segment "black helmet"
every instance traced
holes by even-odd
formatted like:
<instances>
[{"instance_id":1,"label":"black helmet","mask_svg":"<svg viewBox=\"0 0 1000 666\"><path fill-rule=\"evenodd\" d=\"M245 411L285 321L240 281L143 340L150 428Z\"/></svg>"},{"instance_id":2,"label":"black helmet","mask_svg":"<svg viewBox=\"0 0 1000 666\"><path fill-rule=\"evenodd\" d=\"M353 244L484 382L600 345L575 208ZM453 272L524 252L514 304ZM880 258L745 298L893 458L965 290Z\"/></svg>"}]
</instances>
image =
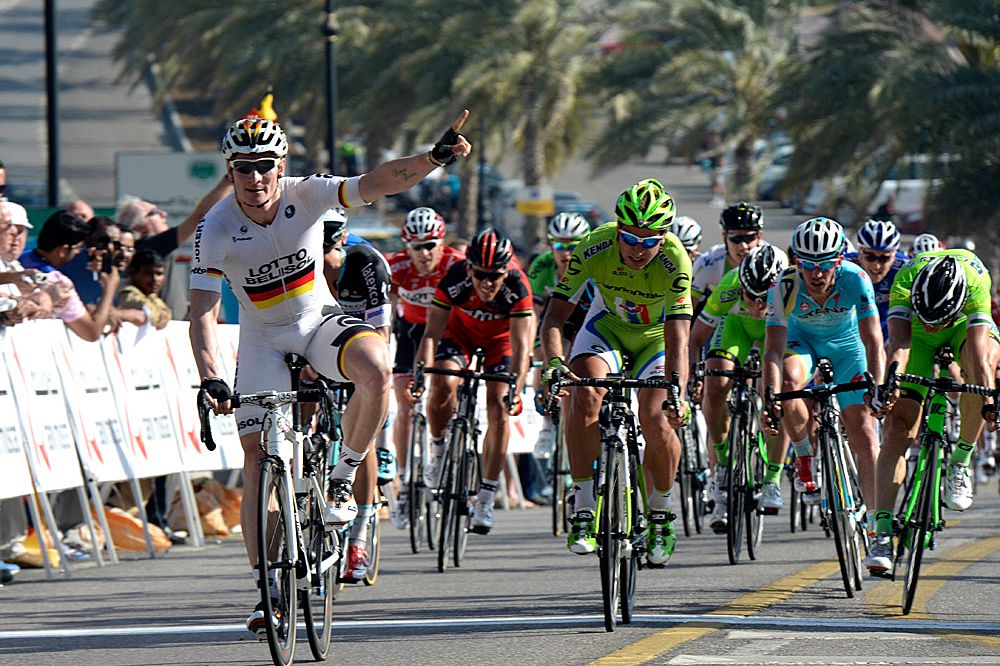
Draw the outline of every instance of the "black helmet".
<instances>
[{"instance_id":1,"label":"black helmet","mask_svg":"<svg viewBox=\"0 0 1000 666\"><path fill-rule=\"evenodd\" d=\"M738 269L738 275L741 287L752 297L757 298L765 296L772 284L787 266L785 258L777 253L771 244L763 244L750 250L748 254L742 259Z\"/></svg>"},{"instance_id":2,"label":"black helmet","mask_svg":"<svg viewBox=\"0 0 1000 666\"><path fill-rule=\"evenodd\" d=\"M491 227L486 227L475 235L470 241L466 251L466 259L473 265L487 269L505 269L513 256L512 242Z\"/></svg>"},{"instance_id":3,"label":"black helmet","mask_svg":"<svg viewBox=\"0 0 1000 666\"><path fill-rule=\"evenodd\" d=\"M966 302L968 287L965 272L953 256L940 256L932 260L919 271L914 279L911 289L911 304L915 313L922 322L933 326L947 323L958 316Z\"/></svg>"},{"instance_id":4,"label":"black helmet","mask_svg":"<svg viewBox=\"0 0 1000 666\"><path fill-rule=\"evenodd\" d=\"M744 230L761 231L764 226L763 212L761 208L748 202L739 202L726 208L720 215L720 224L725 231Z\"/></svg>"}]
</instances>

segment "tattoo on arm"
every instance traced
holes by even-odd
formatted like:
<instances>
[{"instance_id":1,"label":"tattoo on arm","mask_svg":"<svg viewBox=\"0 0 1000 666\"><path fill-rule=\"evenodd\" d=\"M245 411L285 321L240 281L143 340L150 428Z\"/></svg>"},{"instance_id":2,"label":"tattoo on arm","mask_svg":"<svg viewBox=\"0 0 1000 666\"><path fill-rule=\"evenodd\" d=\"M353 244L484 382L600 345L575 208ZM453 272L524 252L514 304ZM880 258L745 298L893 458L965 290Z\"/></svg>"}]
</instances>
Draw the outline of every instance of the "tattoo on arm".
<instances>
[{"instance_id":1,"label":"tattoo on arm","mask_svg":"<svg viewBox=\"0 0 1000 666\"><path fill-rule=\"evenodd\" d=\"M416 171L410 170L403 168L397 168L393 170L393 175L397 178L405 182L408 182L413 179L418 175Z\"/></svg>"}]
</instances>

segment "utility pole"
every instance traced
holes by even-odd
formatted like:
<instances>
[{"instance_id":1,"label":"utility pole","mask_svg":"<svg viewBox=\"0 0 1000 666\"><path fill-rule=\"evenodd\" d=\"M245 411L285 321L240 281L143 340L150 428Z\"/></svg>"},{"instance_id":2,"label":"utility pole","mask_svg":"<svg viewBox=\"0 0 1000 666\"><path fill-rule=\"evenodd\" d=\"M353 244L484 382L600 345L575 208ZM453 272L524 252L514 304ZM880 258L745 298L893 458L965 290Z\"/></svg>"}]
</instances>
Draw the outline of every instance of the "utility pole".
<instances>
[{"instance_id":1,"label":"utility pole","mask_svg":"<svg viewBox=\"0 0 1000 666\"><path fill-rule=\"evenodd\" d=\"M59 125L58 74L57 29L55 0L45 0L44 17L45 24L46 74L47 143L48 151L48 175L47 202L49 207L57 207L59 199Z\"/></svg>"},{"instance_id":2,"label":"utility pole","mask_svg":"<svg viewBox=\"0 0 1000 666\"><path fill-rule=\"evenodd\" d=\"M480 115L479 128L478 154L479 158L478 163L476 217L476 229L484 227L485 207L485 182L484 184L486 163L485 150L485 138L484 121Z\"/></svg>"},{"instance_id":3,"label":"utility pole","mask_svg":"<svg viewBox=\"0 0 1000 666\"><path fill-rule=\"evenodd\" d=\"M326 0L326 20L322 28L325 38L327 83L326 96L328 132L327 136L328 164L329 173L333 175L337 170L336 129L336 101L337 81L336 77L335 44L338 32L338 27L333 7L333 0Z\"/></svg>"}]
</instances>

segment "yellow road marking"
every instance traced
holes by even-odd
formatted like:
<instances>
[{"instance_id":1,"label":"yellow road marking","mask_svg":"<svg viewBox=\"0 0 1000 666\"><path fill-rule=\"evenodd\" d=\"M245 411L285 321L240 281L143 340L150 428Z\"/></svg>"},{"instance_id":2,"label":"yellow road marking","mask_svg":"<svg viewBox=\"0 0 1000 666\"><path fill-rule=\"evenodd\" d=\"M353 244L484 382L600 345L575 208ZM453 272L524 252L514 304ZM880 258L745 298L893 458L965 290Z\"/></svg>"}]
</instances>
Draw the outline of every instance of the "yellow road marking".
<instances>
[{"instance_id":1,"label":"yellow road marking","mask_svg":"<svg viewBox=\"0 0 1000 666\"><path fill-rule=\"evenodd\" d=\"M905 619L914 619L927 620L932 618L926 614L926 606L931 597L951 578L969 566L989 555L1000 548L1000 535L976 540L969 544L942 553L943 560L929 563L925 560L922 564L915 598L909 615L901 616ZM902 589L902 578L898 575L898 580L881 582L872 587L865 597L865 603L877 609L884 615L901 615ZM928 554L926 550L924 555L925 559Z\"/></svg>"},{"instance_id":2,"label":"yellow road marking","mask_svg":"<svg viewBox=\"0 0 1000 666\"><path fill-rule=\"evenodd\" d=\"M979 634L967 633L945 633L931 632L937 637L944 640L963 642L974 642L983 645L996 652L1000 652L1000 637Z\"/></svg>"},{"instance_id":3,"label":"yellow road marking","mask_svg":"<svg viewBox=\"0 0 1000 666\"><path fill-rule=\"evenodd\" d=\"M785 599L820 580L824 579L839 571L839 564L835 561L825 561L810 565L791 575L774 582L760 589L742 596L708 613L718 615L753 615L768 607ZM701 626L681 625L662 630L591 662L590 666L618 666L626 664L642 664L685 643L699 639L717 630L721 625L706 624Z\"/></svg>"}]
</instances>

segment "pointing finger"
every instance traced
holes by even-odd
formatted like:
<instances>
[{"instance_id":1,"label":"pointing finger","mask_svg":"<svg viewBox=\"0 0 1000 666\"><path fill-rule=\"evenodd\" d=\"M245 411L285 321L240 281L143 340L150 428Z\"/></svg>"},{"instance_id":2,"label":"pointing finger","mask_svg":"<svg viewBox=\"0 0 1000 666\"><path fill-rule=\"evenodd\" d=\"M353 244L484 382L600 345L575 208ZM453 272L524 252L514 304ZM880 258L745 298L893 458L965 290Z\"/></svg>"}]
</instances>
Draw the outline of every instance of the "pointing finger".
<instances>
[{"instance_id":1,"label":"pointing finger","mask_svg":"<svg viewBox=\"0 0 1000 666\"><path fill-rule=\"evenodd\" d=\"M459 132L467 119L469 115L469 110L465 108L459 117L452 126L452 130L457 133Z\"/></svg>"}]
</instances>

